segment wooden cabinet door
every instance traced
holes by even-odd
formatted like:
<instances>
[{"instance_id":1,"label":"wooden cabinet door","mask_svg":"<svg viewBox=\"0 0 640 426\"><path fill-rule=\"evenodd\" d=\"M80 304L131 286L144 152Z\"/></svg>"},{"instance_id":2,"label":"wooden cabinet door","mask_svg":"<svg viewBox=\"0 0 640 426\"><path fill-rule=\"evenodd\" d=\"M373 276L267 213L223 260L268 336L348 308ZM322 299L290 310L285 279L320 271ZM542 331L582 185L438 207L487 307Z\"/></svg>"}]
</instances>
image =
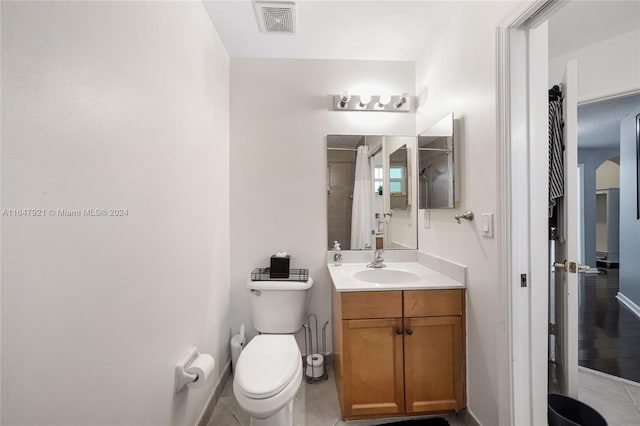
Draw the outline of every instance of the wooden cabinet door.
<instances>
[{"instance_id":1,"label":"wooden cabinet door","mask_svg":"<svg viewBox=\"0 0 640 426\"><path fill-rule=\"evenodd\" d=\"M457 316L440 317L404 318L404 368L406 412L429 412L464 408L464 369L462 316Z\"/></svg>"},{"instance_id":2,"label":"wooden cabinet door","mask_svg":"<svg viewBox=\"0 0 640 426\"><path fill-rule=\"evenodd\" d=\"M343 362L344 414L348 416L401 413L404 412L403 355L402 319L397 318L389 319L357 320L343 320Z\"/></svg>"}]
</instances>

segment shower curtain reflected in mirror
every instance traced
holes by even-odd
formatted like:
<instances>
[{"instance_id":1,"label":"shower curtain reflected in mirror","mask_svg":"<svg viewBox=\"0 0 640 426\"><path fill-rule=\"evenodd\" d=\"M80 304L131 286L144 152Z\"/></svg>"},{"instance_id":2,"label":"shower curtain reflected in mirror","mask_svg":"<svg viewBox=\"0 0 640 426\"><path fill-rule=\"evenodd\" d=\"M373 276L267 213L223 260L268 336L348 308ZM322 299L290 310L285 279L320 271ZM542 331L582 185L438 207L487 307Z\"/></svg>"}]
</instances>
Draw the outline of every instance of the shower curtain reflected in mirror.
<instances>
[{"instance_id":1,"label":"shower curtain reflected in mirror","mask_svg":"<svg viewBox=\"0 0 640 426\"><path fill-rule=\"evenodd\" d=\"M371 170L368 154L369 150L367 146L359 146L357 150L356 167L354 184L351 229L351 249L364 249L366 244L372 244L373 209L372 208L373 186L371 175Z\"/></svg>"}]
</instances>

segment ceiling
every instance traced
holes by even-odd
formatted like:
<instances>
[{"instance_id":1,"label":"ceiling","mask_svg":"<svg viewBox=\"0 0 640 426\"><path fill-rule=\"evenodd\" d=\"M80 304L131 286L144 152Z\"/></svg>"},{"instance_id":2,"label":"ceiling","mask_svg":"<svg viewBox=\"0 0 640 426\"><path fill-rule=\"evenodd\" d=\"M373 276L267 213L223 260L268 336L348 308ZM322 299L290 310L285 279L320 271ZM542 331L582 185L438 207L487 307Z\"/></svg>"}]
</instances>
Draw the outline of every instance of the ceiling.
<instances>
[{"instance_id":1,"label":"ceiling","mask_svg":"<svg viewBox=\"0 0 640 426\"><path fill-rule=\"evenodd\" d=\"M295 1L297 12L297 35L283 34L267 34L259 32L257 18L251 1L242 0L230 1L204 1L205 6L228 52L231 57L329 59L374 60L390 60L413 61L422 56L428 43L451 18L453 14L462 4L457 2L411 1L319 1L299 0Z\"/></svg>"},{"instance_id":2,"label":"ceiling","mask_svg":"<svg viewBox=\"0 0 640 426\"><path fill-rule=\"evenodd\" d=\"M260 33L252 0L203 0L209 15L231 57L376 60L393 60L414 61L423 56L429 44L445 26L454 24L455 12L474 4L481 9L481 1L440 1L418 0L409 1L389 0L370 1L296 0L298 35ZM570 1L551 16L549 23L550 57L556 56L599 41L640 28L640 1Z\"/></svg>"},{"instance_id":3,"label":"ceiling","mask_svg":"<svg viewBox=\"0 0 640 426\"><path fill-rule=\"evenodd\" d=\"M569 1L549 18L549 56L554 57L640 28L640 1Z\"/></svg>"},{"instance_id":4,"label":"ceiling","mask_svg":"<svg viewBox=\"0 0 640 426\"><path fill-rule=\"evenodd\" d=\"M632 109L640 104L640 94L602 101L579 106L578 109L578 148L619 148L620 132L620 122Z\"/></svg>"}]
</instances>

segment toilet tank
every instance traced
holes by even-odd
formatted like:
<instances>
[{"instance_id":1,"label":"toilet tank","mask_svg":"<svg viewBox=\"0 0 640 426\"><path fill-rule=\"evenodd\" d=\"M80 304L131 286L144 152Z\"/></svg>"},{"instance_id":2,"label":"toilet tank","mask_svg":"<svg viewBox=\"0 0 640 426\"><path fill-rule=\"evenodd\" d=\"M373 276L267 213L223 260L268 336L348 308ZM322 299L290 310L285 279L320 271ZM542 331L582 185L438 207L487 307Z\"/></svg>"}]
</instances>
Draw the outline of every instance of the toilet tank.
<instances>
[{"instance_id":1,"label":"toilet tank","mask_svg":"<svg viewBox=\"0 0 640 426\"><path fill-rule=\"evenodd\" d=\"M250 308L253 325L256 331L269 334L289 334L298 331L306 320L313 281L310 276L308 281L304 282L290 281L256 281L248 280L247 285L249 292Z\"/></svg>"}]
</instances>

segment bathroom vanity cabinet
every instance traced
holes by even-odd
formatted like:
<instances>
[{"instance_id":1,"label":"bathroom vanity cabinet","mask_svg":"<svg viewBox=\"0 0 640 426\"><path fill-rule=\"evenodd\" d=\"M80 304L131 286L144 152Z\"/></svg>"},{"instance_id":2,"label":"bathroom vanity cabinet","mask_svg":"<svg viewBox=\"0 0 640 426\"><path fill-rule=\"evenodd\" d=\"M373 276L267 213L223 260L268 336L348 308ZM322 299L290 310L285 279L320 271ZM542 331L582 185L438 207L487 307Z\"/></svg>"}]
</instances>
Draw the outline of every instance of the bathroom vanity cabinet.
<instances>
[{"instance_id":1,"label":"bathroom vanity cabinet","mask_svg":"<svg viewBox=\"0 0 640 426\"><path fill-rule=\"evenodd\" d=\"M343 419L355 419L457 411L465 406L465 297L463 289L452 289L345 292L337 292L332 285L333 351L336 382Z\"/></svg>"}]
</instances>

